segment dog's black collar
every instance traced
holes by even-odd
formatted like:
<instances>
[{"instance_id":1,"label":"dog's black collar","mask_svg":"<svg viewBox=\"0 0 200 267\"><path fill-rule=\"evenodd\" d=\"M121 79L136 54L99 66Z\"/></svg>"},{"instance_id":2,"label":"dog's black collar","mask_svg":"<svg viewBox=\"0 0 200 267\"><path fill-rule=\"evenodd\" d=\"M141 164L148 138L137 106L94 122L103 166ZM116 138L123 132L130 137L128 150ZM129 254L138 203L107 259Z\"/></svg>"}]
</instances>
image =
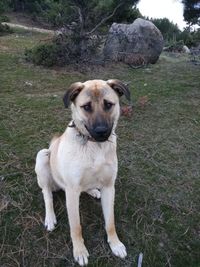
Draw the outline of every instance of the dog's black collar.
<instances>
[{"instance_id":1,"label":"dog's black collar","mask_svg":"<svg viewBox=\"0 0 200 267\"><path fill-rule=\"evenodd\" d=\"M74 121L71 121L68 125L68 127L73 128L74 128L78 131L78 135L83 138L86 142L89 141L94 142L98 142L96 140L89 136L87 136L80 132L80 131L77 127Z\"/></svg>"},{"instance_id":2,"label":"dog's black collar","mask_svg":"<svg viewBox=\"0 0 200 267\"><path fill-rule=\"evenodd\" d=\"M75 128L76 126L74 122L75 121L73 121L69 123L68 126L68 127Z\"/></svg>"}]
</instances>

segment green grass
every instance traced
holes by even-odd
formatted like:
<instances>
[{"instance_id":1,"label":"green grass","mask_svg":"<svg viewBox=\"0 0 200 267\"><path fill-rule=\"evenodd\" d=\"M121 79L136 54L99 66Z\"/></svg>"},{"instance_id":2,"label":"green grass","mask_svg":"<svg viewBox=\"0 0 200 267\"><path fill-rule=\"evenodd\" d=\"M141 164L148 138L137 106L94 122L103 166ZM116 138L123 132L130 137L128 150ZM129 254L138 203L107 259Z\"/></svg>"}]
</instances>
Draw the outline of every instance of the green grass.
<instances>
[{"instance_id":1,"label":"green grass","mask_svg":"<svg viewBox=\"0 0 200 267\"><path fill-rule=\"evenodd\" d=\"M116 78L129 82L134 106L133 116L129 117L121 117L117 130L118 140L119 173L116 185L116 195L115 208L117 229L120 237L127 247L128 257L124 260L113 257L107 244L100 202L94 200L86 195L82 195L80 208L84 239L90 254L88 266L98 267L123 266L129 267L137 266L137 259L140 252L144 253L143 267L160 267L164 266L183 267L200 267L200 230L199 226L200 218L200 101L200 69L189 62L187 57L162 55L158 63L147 68L134 70L123 64L110 64L103 67L90 67L86 70L76 71L69 66L65 68L47 69L26 63L24 59L24 50L44 41L47 35L22 31L0 38L0 102L1 110L0 133L1 139L0 168L0 266L8 267L21 266L46 266L50 267L75 266L72 256L72 245L69 235L69 229L63 192L58 192L54 196L58 225L52 233L47 233L43 226L44 214L44 206L41 191L37 185L34 169L35 157L38 150L47 146L53 134L64 130L70 118L70 111L63 108L62 97L65 91L72 82L96 78L108 79ZM141 105L141 100L144 96L148 99L147 103Z\"/></svg>"}]
</instances>

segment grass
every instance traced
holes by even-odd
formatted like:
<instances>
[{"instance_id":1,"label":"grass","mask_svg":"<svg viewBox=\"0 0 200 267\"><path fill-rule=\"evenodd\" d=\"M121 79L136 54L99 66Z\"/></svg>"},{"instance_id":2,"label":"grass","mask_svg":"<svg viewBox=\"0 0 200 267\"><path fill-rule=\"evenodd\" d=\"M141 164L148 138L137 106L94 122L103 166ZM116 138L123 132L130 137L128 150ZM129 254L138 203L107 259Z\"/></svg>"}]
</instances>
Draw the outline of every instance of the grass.
<instances>
[{"instance_id":1,"label":"grass","mask_svg":"<svg viewBox=\"0 0 200 267\"><path fill-rule=\"evenodd\" d=\"M43 225L44 217L44 206L41 192L37 184L34 170L35 156L38 150L47 146L53 134L64 130L70 118L70 111L63 108L62 97L65 91L72 82L96 78L108 79L116 78L129 82L134 105L134 111L132 117L121 117L118 127L118 143L119 173L116 185L116 197L115 208L117 229L120 237L127 247L128 257L124 260L113 257L106 241L100 202L94 200L86 195L82 194L80 208L85 242L90 254L88 266L98 267L123 266L129 267L137 266L137 259L140 252L144 253L143 267L184 267L200 267L200 246L200 143L199 139L200 123L200 85L199 67L192 65L186 57L163 54L157 64L135 70L121 64L93 68L79 72L68 67L47 69L26 63L24 59L24 50L44 41L47 35L20 31L0 38L0 99L1 125L0 130L1 142L0 165L0 266L6 267L23 266L33 267L38 266L58 267L67 266L77 266L72 259L72 245L69 235L69 229L63 192L55 193L54 199L58 221L56 229L51 233L46 232ZM143 104L141 100L144 96L146 100Z\"/></svg>"}]
</instances>

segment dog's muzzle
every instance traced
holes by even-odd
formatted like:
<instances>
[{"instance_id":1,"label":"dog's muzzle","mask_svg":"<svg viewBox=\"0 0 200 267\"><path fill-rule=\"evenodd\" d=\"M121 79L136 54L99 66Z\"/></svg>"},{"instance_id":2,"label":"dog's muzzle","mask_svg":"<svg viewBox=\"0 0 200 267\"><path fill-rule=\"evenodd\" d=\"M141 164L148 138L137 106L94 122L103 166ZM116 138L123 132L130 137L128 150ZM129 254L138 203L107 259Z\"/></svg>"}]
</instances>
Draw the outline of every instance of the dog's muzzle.
<instances>
[{"instance_id":1,"label":"dog's muzzle","mask_svg":"<svg viewBox=\"0 0 200 267\"><path fill-rule=\"evenodd\" d=\"M90 128L86 126L85 126L87 130L90 134L93 139L98 142L103 142L107 141L110 136L110 135L112 131L112 127L108 127L107 125L99 125L95 126L91 128Z\"/></svg>"}]
</instances>

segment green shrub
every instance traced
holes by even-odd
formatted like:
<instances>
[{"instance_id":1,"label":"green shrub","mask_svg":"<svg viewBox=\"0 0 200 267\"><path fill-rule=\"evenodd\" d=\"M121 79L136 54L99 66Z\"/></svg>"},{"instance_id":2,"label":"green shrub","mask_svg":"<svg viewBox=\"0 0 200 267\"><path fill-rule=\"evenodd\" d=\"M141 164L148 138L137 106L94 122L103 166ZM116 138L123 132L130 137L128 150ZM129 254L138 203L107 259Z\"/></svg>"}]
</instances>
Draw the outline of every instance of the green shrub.
<instances>
[{"instance_id":1,"label":"green shrub","mask_svg":"<svg viewBox=\"0 0 200 267\"><path fill-rule=\"evenodd\" d=\"M0 36L7 34L13 33L13 30L7 25L3 25L1 22L0 24Z\"/></svg>"},{"instance_id":2,"label":"green shrub","mask_svg":"<svg viewBox=\"0 0 200 267\"><path fill-rule=\"evenodd\" d=\"M42 65L50 67L54 65L59 66L63 66L67 64L74 63L78 61L87 61L96 55L97 50L100 44L100 39L83 38L80 40L79 36L75 34L73 35L61 34L53 39L50 43L40 45L35 47L30 50L26 50L25 55L26 59L31 62L37 65Z\"/></svg>"},{"instance_id":3,"label":"green shrub","mask_svg":"<svg viewBox=\"0 0 200 267\"><path fill-rule=\"evenodd\" d=\"M32 62L37 65L41 65L45 66L50 67L54 65L58 66L62 66L72 61L74 57L74 53L69 49L69 45L70 44L65 41L62 42L57 39L56 39L51 42L52 43L42 44L31 49L25 51L25 56L28 61Z\"/></svg>"},{"instance_id":4,"label":"green shrub","mask_svg":"<svg viewBox=\"0 0 200 267\"><path fill-rule=\"evenodd\" d=\"M25 55L27 60L32 62L37 65L42 65L50 67L51 66L55 64L56 62L57 47L53 43L51 44L43 44L33 48L33 49L25 51Z\"/></svg>"},{"instance_id":5,"label":"green shrub","mask_svg":"<svg viewBox=\"0 0 200 267\"><path fill-rule=\"evenodd\" d=\"M3 22L9 22L11 20L5 15L0 15L0 23Z\"/></svg>"},{"instance_id":6,"label":"green shrub","mask_svg":"<svg viewBox=\"0 0 200 267\"><path fill-rule=\"evenodd\" d=\"M184 43L189 47L198 46L196 45L200 44L200 31L198 28L198 30L191 32L187 33L189 32L185 31L184 30L183 35L185 34Z\"/></svg>"}]
</instances>

